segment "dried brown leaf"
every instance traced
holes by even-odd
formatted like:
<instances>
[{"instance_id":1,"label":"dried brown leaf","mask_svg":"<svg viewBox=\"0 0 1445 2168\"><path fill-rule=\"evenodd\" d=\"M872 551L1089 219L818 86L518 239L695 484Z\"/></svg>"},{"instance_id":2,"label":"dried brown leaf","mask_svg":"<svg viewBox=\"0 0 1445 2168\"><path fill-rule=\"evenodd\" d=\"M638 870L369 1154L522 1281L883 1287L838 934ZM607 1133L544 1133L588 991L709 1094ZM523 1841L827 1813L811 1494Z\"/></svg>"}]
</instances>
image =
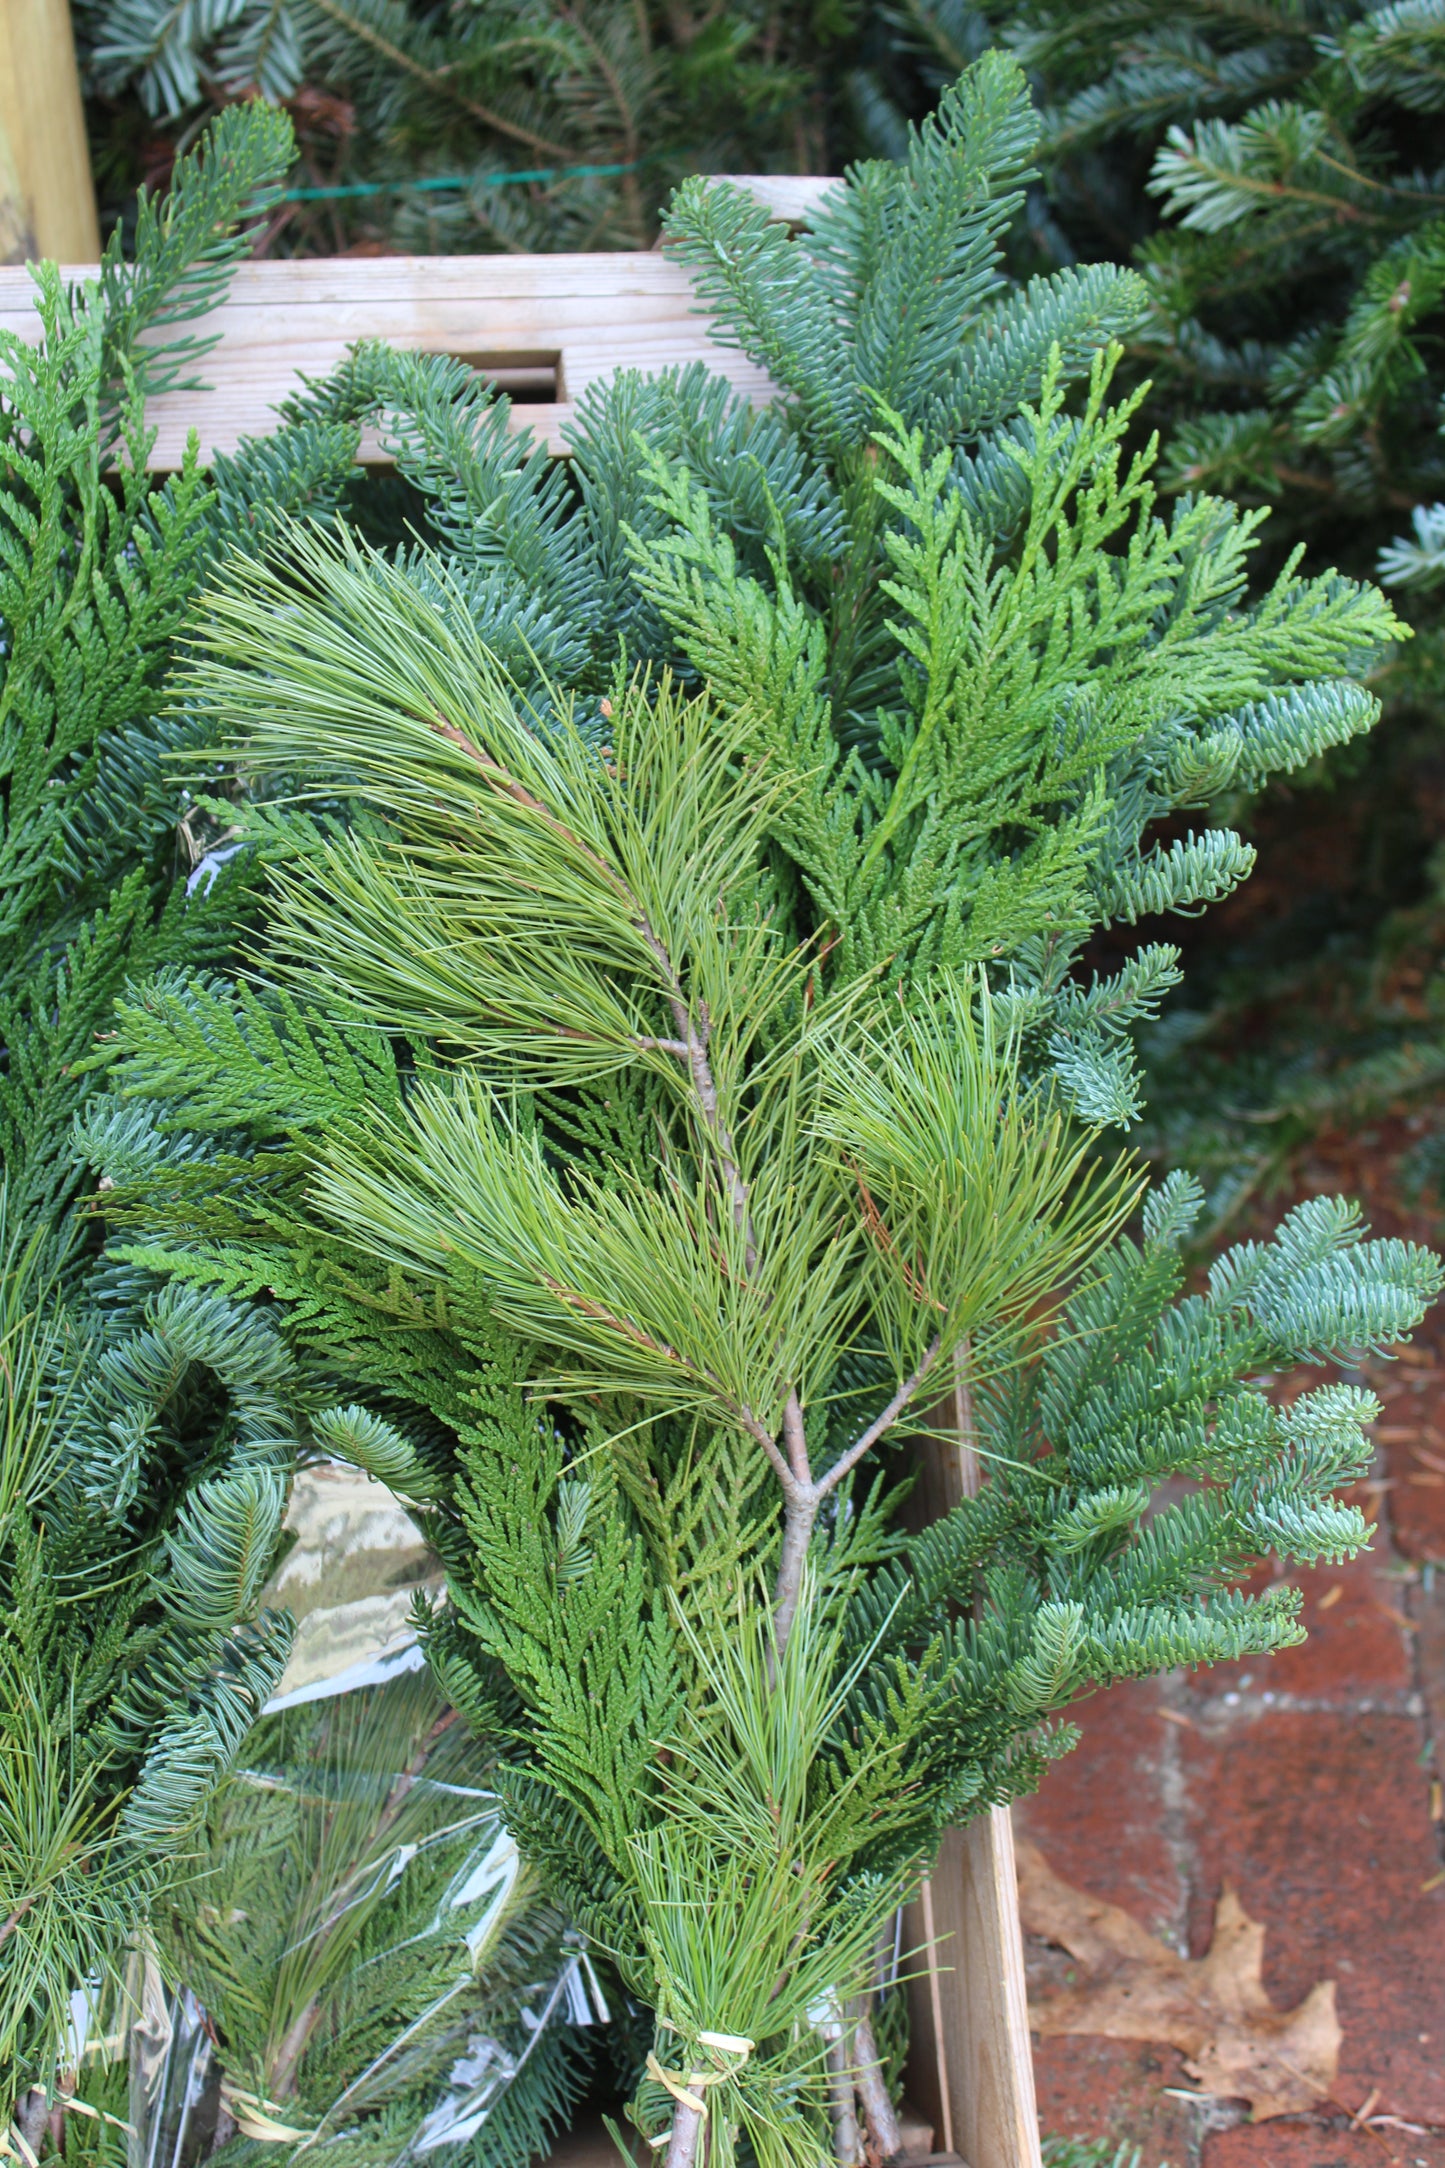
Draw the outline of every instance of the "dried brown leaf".
<instances>
[{"instance_id":1,"label":"dried brown leaf","mask_svg":"<svg viewBox=\"0 0 1445 2168\"><path fill-rule=\"evenodd\" d=\"M1217 1905L1211 1950L1198 1961L1181 1957L1122 1909L1074 1887L1055 1875L1036 1846L1020 1838L1017 1846L1022 1920L1026 1930L1064 1947L1086 1975L1077 1985L1030 2004L1031 2025L1043 2035L1075 2033L1168 2042L1183 2053L1190 2076L1213 2095L1246 2099L1254 2121L1307 2111L1333 2094L1341 2039L1332 1980L1318 1983L1295 2009L1281 2012L1268 2000L1261 1977L1265 1929L1247 1917L1234 1891L1226 1885Z\"/></svg>"}]
</instances>

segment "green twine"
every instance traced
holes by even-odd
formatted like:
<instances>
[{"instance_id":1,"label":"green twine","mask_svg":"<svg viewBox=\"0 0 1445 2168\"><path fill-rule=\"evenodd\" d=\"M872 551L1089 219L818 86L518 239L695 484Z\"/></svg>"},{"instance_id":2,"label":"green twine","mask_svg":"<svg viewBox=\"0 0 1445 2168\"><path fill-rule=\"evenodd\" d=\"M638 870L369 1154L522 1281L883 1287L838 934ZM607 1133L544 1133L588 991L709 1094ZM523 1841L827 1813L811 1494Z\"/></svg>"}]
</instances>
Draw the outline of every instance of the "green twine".
<instances>
[{"instance_id":1,"label":"green twine","mask_svg":"<svg viewBox=\"0 0 1445 2168\"><path fill-rule=\"evenodd\" d=\"M280 200L294 202L366 197L405 190L426 191L466 190L474 188L543 183L578 177L615 177L641 168L659 154L651 155L623 163L597 164L555 168L507 171L491 174L355 183L330 186L295 188L283 191Z\"/></svg>"}]
</instances>

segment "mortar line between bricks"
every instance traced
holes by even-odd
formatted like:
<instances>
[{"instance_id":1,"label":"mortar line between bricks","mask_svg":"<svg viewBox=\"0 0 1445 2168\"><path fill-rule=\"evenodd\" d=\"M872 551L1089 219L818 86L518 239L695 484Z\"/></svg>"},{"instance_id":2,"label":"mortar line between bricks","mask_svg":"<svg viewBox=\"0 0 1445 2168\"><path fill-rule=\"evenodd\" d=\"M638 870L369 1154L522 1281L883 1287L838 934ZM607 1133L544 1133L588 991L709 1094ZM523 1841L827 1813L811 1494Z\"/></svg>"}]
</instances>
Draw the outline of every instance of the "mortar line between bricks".
<instances>
[{"instance_id":1,"label":"mortar line between bricks","mask_svg":"<svg viewBox=\"0 0 1445 2168\"><path fill-rule=\"evenodd\" d=\"M1413 1638L1412 1660L1421 1710L1421 1765L1437 1783L1445 1781L1445 1578L1438 1569L1424 1573L1406 1598L1419 1627ZM1445 1865L1445 1820L1436 1820L1433 1825L1436 1859Z\"/></svg>"},{"instance_id":2,"label":"mortar line between bricks","mask_svg":"<svg viewBox=\"0 0 1445 2168\"><path fill-rule=\"evenodd\" d=\"M1385 1695L1296 1695L1284 1691L1267 1695L1241 1693L1227 1705L1219 1698L1206 1700L1196 1695L1183 1695L1176 1706L1199 1729L1224 1730L1241 1721L1279 1714L1312 1714L1348 1716L1381 1714L1420 1720L1425 1712L1425 1702L1419 1689Z\"/></svg>"},{"instance_id":3,"label":"mortar line between bricks","mask_svg":"<svg viewBox=\"0 0 1445 2168\"><path fill-rule=\"evenodd\" d=\"M1189 1837L1182 1746L1176 1725L1163 1724L1159 1753L1159 1774L1161 1834L1175 1872L1177 1891L1171 1925L1176 1946L1184 1957L1190 1956L1189 1925L1192 1902L1198 1880L1198 1857ZM1176 1669L1160 1678L1161 1702L1178 1715L1180 1702L1187 1690L1184 1674Z\"/></svg>"}]
</instances>

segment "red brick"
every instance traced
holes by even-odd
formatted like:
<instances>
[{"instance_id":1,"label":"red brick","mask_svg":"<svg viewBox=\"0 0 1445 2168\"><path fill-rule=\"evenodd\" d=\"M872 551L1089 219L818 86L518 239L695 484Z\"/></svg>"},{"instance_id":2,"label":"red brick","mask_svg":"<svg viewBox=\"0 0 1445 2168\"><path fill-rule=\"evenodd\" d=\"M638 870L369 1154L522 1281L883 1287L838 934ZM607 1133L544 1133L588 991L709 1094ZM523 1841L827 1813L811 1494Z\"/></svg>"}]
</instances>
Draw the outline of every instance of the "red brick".
<instances>
[{"instance_id":1,"label":"red brick","mask_svg":"<svg viewBox=\"0 0 1445 2168\"><path fill-rule=\"evenodd\" d=\"M1383 1445L1392 1486L1389 1496L1389 1517L1397 1550L1412 1560L1445 1560L1445 1434L1441 1431L1445 1412L1445 1395L1435 1394L1395 1402L1380 1428L1411 1430L1411 1438L1390 1437Z\"/></svg>"},{"instance_id":2,"label":"red brick","mask_svg":"<svg viewBox=\"0 0 1445 2168\"><path fill-rule=\"evenodd\" d=\"M1286 1577L1304 1593L1302 1620L1309 1637L1300 1645L1272 1656L1216 1666L1190 1674L1190 1692L1214 1701L1228 1692L1249 1692L1254 1698L1265 1692L1311 1698L1378 1696L1408 1692L1412 1682L1409 1636L1398 1620L1403 1611L1400 1580L1387 1576L1391 1559L1382 1531L1370 1552L1339 1566L1291 1570ZM1265 1572L1250 1586L1262 1589L1275 1577ZM1337 1586L1343 1593L1322 1609L1321 1602Z\"/></svg>"},{"instance_id":3,"label":"red brick","mask_svg":"<svg viewBox=\"0 0 1445 2168\"><path fill-rule=\"evenodd\" d=\"M1377 1431L1390 1488L1383 1496L1396 1550L1411 1560L1445 1559L1445 1321L1438 1306L1427 1317L1405 1359L1372 1362L1368 1367L1368 1381L1385 1406Z\"/></svg>"},{"instance_id":4,"label":"red brick","mask_svg":"<svg viewBox=\"0 0 1445 2168\"><path fill-rule=\"evenodd\" d=\"M1445 2144L1438 2135L1420 2136L1387 2128L1355 2131L1346 2124L1332 2127L1277 2121L1259 2125L1246 2125L1208 2135L1203 2149L1202 2168L1417 2168L1445 2168Z\"/></svg>"},{"instance_id":5,"label":"red brick","mask_svg":"<svg viewBox=\"0 0 1445 2168\"><path fill-rule=\"evenodd\" d=\"M1166 1773L1178 1752L1180 1731L1159 1715L1165 1704L1162 1683L1153 1679L1119 1685L1074 1706L1067 1713L1083 1734L1080 1748L1049 1771L1037 1796L1019 1802L1015 1809L1016 1825L1040 1846L1055 1871L1071 1882L1128 1909L1153 1932L1174 1936L1183 1925L1185 1891L1166 1836Z\"/></svg>"},{"instance_id":6,"label":"red brick","mask_svg":"<svg viewBox=\"0 0 1445 2168\"><path fill-rule=\"evenodd\" d=\"M1139 2145L1147 2168L1162 2160L1182 2166L1188 2160L1194 2114L1187 2102L1171 2097L1165 2087L1190 2087L1179 2056L1168 2046L1117 2041L1095 2036L1070 2036L1033 2041L1040 2130L1050 2136Z\"/></svg>"},{"instance_id":7,"label":"red brick","mask_svg":"<svg viewBox=\"0 0 1445 2168\"><path fill-rule=\"evenodd\" d=\"M1424 1708L1424 1729L1433 1746L1435 1772L1437 1776L1445 1774L1445 1574L1435 1572L1432 1586L1412 1591L1412 1614L1417 1621L1416 1650Z\"/></svg>"},{"instance_id":8,"label":"red brick","mask_svg":"<svg viewBox=\"0 0 1445 2168\"><path fill-rule=\"evenodd\" d=\"M1428 1772L1420 1766L1420 1727L1407 1717L1274 1712L1257 1721L1184 1737L1187 1828L1199 1866L1190 1911L1191 1950L1197 1956L1207 1947L1214 1903L1224 1879L1233 1882L1248 1913L1266 1925L1265 1986L1277 2005L1294 2005L1321 1978L1334 1977L1343 2033L1338 2096L1349 2111L1379 2087L1379 2111L1445 2126L1445 1885L1426 1895L1420 1886L1437 1870L1437 1845L1428 1817Z\"/></svg>"}]
</instances>

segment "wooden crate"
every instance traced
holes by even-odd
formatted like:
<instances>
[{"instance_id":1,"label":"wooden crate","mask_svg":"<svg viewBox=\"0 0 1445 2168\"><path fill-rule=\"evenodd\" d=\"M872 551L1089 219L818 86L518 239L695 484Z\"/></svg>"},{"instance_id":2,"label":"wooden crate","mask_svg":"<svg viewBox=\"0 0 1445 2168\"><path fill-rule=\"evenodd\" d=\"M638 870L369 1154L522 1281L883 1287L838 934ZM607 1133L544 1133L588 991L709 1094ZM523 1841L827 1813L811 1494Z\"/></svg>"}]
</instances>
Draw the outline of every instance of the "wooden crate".
<instances>
[{"instance_id":1,"label":"wooden crate","mask_svg":"<svg viewBox=\"0 0 1445 2168\"><path fill-rule=\"evenodd\" d=\"M199 431L203 454L232 450L242 436L267 432L277 403L305 377L325 376L359 338L376 336L406 350L460 356L511 392L515 424L530 424L555 454L566 451L560 433L584 387L624 367L649 371L701 359L756 402L773 395L767 374L736 351L711 344L686 272L662 253L567 256L396 257L249 263L237 269L227 301L208 319L220 342L200 367L212 390L153 401L149 417L159 426L150 464L162 472L177 465L190 426ZM913 1959L910 1992L913 2038L908 2084L943 2156L961 2155L970 2168L1041 2168L1011 1829L1005 1809L947 1835L934 1873L907 1915L904 1947L931 1954ZM964 1445L941 1442L928 1446L915 1501L928 1519L947 1510L978 1481L975 1459ZM801 221L831 181L744 179L745 184L780 218ZM31 283L24 271L0 268L0 325L28 339L38 336ZM374 440L361 448L364 461L385 459Z\"/></svg>"},{"instance_id":2,"label":"wooden crate","mask_svg":"<svg viewBox=\"0 0 1445 2168\"><path fill-rule=\"evenodd\" d=\"M586 386L626 368L653 371L702 359L754 401L773 395L767 375L740 353L712 345L686 270L658 251L590 254L347 258L244 262L233 275L227 298L205 323L220 339L199 370L209 390L165 395L151 402L148 418L158 429L150 464L162 472L176 469L192 426L199 432L203 459L274 427L274 407L303 380L329 374L358 340L375 337L405 351L451 355L466 361L512 395L514 423L531 427L557 456L566 451L561 432ZM833 182L799 177L739 178L777 218L798 221ZM0 268L0 326L30 340L38 335L30 276L23 266ZM376 438L363 440L361 459L379 464L386 456ZM67 274L78 278L94 267L76 265Z\"/></svg>"},{"instance_id":3,"label":"wooden crate","mask_svg":"<svg viewBox=\"0 0 1445 2168\"><path fill-rule=\"evenodd\" d=\"M359 338L378 337L403 350L461 357L512 393L515 422L534 428L555 454L565 450L560 432L585 386L625 368L652 370L709 356L750 398L766 398L771 391L764 373L742 356L711 348L685 271L659 253L602 253L592 256L393 257L253 262L238 267L227 298L208 320L207 329L221 336L199 371L211 389L201 393L170 393L152 401L148 416L159 430L150 463L163 471L177 467L191 426L199 431L203 458L274 428L274 407L305 378L327 376ZM0 269L0 325L28 336L35 322L27 273ZM374 440L363 443L362 459L380 462L382 450Z\"/></svg>"}]
</instances>

